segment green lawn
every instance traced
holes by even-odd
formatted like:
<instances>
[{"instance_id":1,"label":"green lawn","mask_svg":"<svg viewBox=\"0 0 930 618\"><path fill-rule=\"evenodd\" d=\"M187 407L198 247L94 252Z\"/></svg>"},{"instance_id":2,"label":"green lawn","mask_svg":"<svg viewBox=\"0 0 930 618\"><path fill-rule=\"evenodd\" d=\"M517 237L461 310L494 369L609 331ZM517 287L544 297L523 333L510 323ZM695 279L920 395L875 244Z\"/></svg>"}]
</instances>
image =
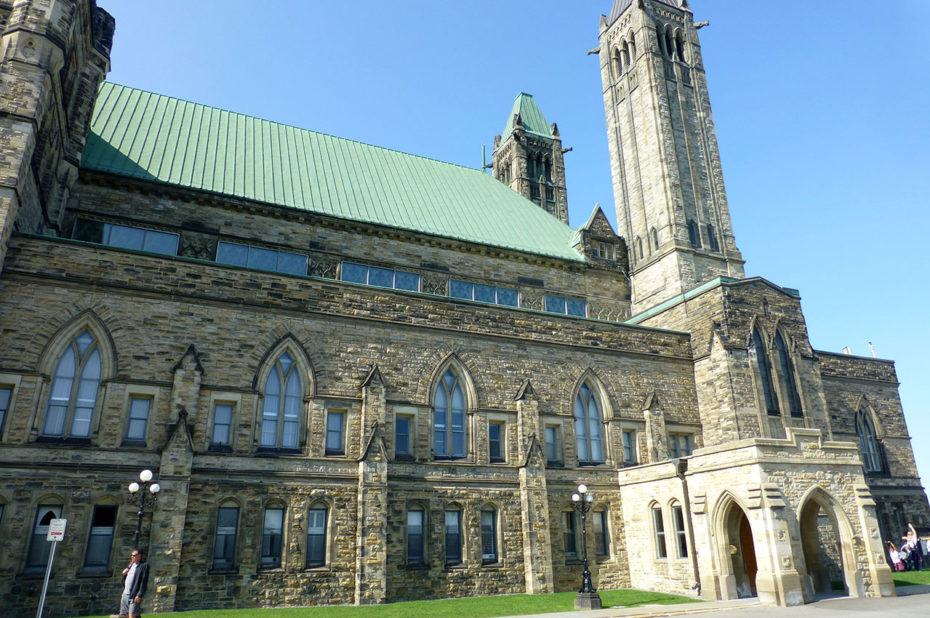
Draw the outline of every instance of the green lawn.
<instances>
[{"instance_id":1,"label":"green lawn","mask_svg":"<svg viewBox=\"0 0 930 618\"><path fill-rule=\"evenodd\" d=\"M406 618L412 616L421 616L433 618L468 616L476 618L567 611L574 610L575 592L529 595L523 594L394 603L374 606L331 606L300 608L222 610L191 611L157 615L190 618L364 618L368 617L389 618ZM674 595L633 590L599 591L604 607L686 603L697 601L691 598Z\"/></svg>"},{"instance_id":2,"label":"green lawn","mask_svg":"<svg viewBox=\"0 0 930 618\"><path fill-rule=\"evenodd\" d=\"M930 584L930 570L925 570L921 571L916 571L894 572L893 576L893 580L896 586L905 586L919 584Z\"/></svg>"}]
</instances>

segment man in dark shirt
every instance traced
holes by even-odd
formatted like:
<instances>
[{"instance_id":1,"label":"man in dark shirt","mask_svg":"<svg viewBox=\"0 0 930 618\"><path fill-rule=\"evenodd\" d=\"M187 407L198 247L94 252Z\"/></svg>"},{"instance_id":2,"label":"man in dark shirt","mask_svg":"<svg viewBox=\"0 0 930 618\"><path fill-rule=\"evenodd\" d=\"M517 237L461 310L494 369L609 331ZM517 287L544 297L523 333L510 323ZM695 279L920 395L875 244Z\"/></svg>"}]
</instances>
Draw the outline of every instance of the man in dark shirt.
<instances>
[{"instance_id":1,"label":"man in dark shirt","mask_svg":"<svg viewBox=\"0 0 930 618\"><path fill-rule=\"evenodd\" d=\"M143 561L141 548L134 548L131 554L131 563L122 571L124 586L120 607L120 616L128 616L134 618L141 616L141 601L147 590L148 574L148 564Z\"/></svg>"}]
</instances>

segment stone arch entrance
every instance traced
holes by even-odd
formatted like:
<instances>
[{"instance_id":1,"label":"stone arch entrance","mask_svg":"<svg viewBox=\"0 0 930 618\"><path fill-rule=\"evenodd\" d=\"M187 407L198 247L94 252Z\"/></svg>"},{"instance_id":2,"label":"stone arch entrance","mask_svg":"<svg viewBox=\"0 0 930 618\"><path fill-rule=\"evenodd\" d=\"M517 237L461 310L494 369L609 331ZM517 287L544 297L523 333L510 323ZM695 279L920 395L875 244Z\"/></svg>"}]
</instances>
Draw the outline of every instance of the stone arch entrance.
<instances>
[{"instance_id":1,"label":"stone arch entrance","mask_svg":"<svg viewBox=\"0 0 930 618\"><path fill-rule=\"evenodd\" d=\"M835 500L824 490L815 487L804 499L798 512L801 542L806 572L801 575L805 602L812 602L818 594L841 593L856 597L864 595L863 585L859 576L852 544L852 531L845 514Z\"/></svg>"},{"instance_id":2,"label":"stone arch entrance","mask_svg":"<svg viewBox=\"0 0 930 618\"><path fill-rule=\"evenodd\" d=\"M725 547L731 572L727 587L729 598L741 598L757 596L756 577L758 570L753 533L751 525L745 511L733 501L727 508L723 521L724 529Z\"/></svg>"}]
</instances>

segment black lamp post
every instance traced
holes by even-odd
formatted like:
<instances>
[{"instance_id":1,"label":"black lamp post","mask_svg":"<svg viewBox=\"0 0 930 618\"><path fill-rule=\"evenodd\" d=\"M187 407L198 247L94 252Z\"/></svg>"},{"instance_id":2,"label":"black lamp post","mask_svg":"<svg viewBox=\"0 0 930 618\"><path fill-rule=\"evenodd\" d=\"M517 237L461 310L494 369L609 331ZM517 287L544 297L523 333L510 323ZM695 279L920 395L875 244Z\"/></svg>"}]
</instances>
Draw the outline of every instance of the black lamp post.
<instances>
[{"instance_id":1,"label":"black lamp post","mask_svg":"<svg viewBox=\"0 0 930 618\"><path fill-rule=\"evenodd\" d=\"M582 576L582 585L575 601L575 609L601 609L602 601L593 585L589 568L587 549L586 516L593 506L594 495L588 492L586 485L580 484L572 497L574 507L581 514L582 522L582 553L584 570Z\"/></svg>"},{"instance_id":2,"label":"black lamp post","mask_svg":"<svg viewBox=\"0 0 930 618\"><path fill-rule=\"evenodd\" d=\"M138 517L133 548L139 547L139 541L141 533L142 521L146 508L153 509L159 492L161 488L159 483L152 483L153 474L151 470L146 469L140 472L139 477L141 483L133 482L127 487L132 497L131 502L134 506L138 506Z\"/></svg>"}]
</instances>

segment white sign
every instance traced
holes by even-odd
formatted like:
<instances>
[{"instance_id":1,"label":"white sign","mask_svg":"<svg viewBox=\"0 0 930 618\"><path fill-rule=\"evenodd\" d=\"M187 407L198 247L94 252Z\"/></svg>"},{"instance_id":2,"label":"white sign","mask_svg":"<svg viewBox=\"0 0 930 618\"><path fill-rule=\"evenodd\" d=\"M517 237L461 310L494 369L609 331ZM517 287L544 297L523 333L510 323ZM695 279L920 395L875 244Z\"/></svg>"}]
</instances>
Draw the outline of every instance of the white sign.
<instances>
[{"instance_id":1,"label":"white sign","mask_svg":"<svg viewBox=\"0 0 930 618\"><path fill-rule=\"evenodd\" d=\"M47 541L59 542L64 539L67 521L66 519L52 519L50 521L47 536Z\"/></svg>"}]
</instances>

